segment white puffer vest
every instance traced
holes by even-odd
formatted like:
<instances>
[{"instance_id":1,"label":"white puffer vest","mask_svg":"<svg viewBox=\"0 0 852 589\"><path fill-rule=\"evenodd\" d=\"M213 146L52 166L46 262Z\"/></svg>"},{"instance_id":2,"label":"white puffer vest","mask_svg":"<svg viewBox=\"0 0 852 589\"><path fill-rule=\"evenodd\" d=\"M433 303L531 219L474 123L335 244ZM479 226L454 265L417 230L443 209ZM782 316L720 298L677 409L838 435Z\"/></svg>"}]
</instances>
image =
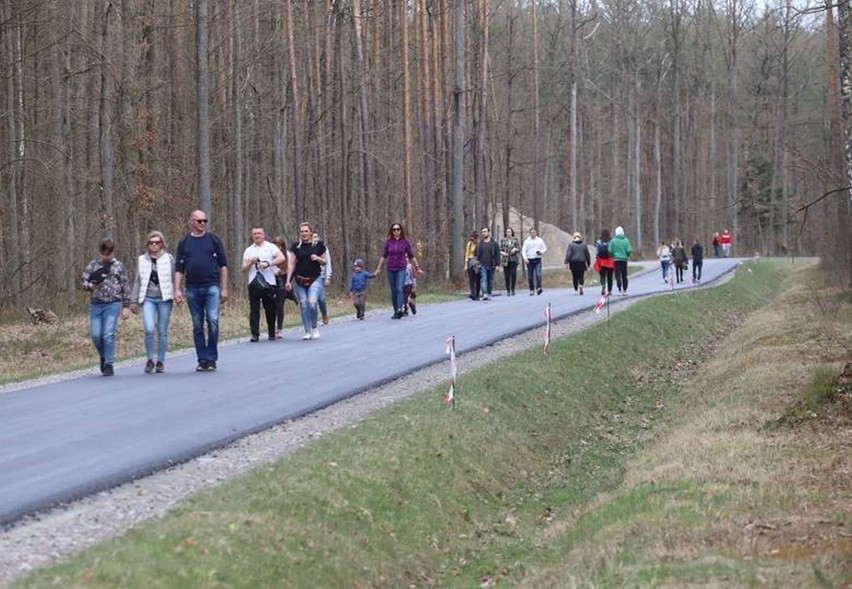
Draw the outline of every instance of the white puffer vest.
<instances>
[{"instance_id":1,"label":"white puffer vest","mask_svg":"<svg viewBox=\"0 0 852 589\"><path fill-rule=\"evenodd\" d=\"M159 282L162 300L166 301L174 299L173 275L174 265L174 259L171 254L165 253L156 259ZM138 268L140 280L140 285L137 303L142 304L145 298L151 273L152 265L152 260L147 253L139 256L138 261Z\"/></svg>"}]
</instances>

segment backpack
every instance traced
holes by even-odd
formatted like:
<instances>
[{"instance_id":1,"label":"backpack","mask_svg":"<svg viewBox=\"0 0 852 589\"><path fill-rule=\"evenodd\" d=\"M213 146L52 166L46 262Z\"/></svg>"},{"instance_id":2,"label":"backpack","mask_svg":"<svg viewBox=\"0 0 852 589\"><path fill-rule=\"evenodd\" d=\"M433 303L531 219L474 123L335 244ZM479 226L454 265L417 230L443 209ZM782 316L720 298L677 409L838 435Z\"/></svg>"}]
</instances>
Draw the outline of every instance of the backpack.
<instances>
[{"instance_id":1,"label":"backpack","mask_svg":"<svg viewBox=\"0 0 852 589\"><path fill-rule=\"evenodd\" d=\"M596 245L596 256L599 258L610 258L611 256L608 246L610 242L605 242L599 240Z\"/></svg>"}]
</instances>

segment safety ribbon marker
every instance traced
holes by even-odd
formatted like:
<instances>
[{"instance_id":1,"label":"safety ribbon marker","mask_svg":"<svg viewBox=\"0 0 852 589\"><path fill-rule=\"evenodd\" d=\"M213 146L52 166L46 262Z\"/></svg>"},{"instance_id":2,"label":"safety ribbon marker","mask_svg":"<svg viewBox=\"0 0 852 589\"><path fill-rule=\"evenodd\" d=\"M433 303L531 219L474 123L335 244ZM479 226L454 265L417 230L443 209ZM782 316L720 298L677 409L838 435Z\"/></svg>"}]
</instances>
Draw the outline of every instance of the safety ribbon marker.
<instances>
[{"instance_id":1,"label":"safety ribbon marker","mask_svg":"<svg viewBox=\"0 0 852 589\"><path fill-rule=\"evenodd\" d=\"M552 331L552 312L551 303L548 304L544 311L546 325L545 334L545 341L543 351L544 354L549 354L549 350L551 341Z\"/></svg>"},{"instance_id":2,"label":"safety ribbon marker","mask_svg":"<svg viewBox=\"0 0 852 589\"><path fill-rule=\"evenodd\" d=\"M668 289L673 292L675 283L674 280L674 271L671 271L668 280Z\"/></svg>"},{"instance_id":3,"label":"safety ribbon marker","mask_svg":"<svg viewBox=\"0 0 852 589\"><path fill-rule=\"evenodd\" d=\"M458 370L455 347L455 336L450 336L446 341L446 349L445 353L450 356L450 374L451 376L449 389L445 397L444 402L452 408L455 406L455 395L456 379Z\"/></svg>"},{"instance_id":4,"label":"safety ribbon marker","mask_svg":"<svg viewBox=\"0 0 852 589\"><path fill-rule=\"evenodd\" d=\"M601 311L606 304L610 293L603 293L600 299L594 308L594 312L598 315L600 315Z\"/></svg>"}]
</instances>

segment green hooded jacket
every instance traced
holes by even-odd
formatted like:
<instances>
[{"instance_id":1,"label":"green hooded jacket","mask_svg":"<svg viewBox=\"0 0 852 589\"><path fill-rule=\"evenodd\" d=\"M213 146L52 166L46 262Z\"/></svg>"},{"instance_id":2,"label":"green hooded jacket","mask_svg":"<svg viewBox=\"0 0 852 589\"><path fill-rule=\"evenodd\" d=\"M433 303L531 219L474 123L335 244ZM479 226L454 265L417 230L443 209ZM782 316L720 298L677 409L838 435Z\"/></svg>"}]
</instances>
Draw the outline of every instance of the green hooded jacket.
<instances>
[{"instance_id":1,"label":"green hooded jacket","mask_svg":"<svg viewBox=\"0 0 852 589\"><path fill-rule=\"evenodd\" d=\"M627 261L632 253L632 248L629 239L623 235L615 235L609 243L609 251L610 253L616 261Z\"/></svg>"}]
</instances>

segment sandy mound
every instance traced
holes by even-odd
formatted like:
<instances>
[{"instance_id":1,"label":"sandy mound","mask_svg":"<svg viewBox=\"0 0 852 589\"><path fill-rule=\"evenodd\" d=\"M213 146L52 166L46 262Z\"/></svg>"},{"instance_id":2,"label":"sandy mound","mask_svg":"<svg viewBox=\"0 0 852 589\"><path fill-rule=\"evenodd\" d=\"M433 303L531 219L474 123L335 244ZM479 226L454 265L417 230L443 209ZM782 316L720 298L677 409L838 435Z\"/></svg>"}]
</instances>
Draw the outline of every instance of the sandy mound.
<instances>
[{"instance_id":1,"label":"sandy mound","mask_svg":"<svg viewBox=\"0 0 852 589\"><path fill-rule=\"evenodd\" d=\"M539 221L539 235L545 242L548 248L543 257L543 263L545 267L563 266L566 252L571 240L572 233L565 232L554 225L541 221ZM528 231L533 225L532 218L521 215L516 209L511 208L509 213L510 225L515 231L522 243L528 236ZM495 231L495 237L502 238L504 230L502 226L502 210L498 207L495 213L496 220ZM595 254L593 246L589 251L594 262ZM584 235L584 240L588 241L588 237Z\"/></svg>"}]
</instances>

